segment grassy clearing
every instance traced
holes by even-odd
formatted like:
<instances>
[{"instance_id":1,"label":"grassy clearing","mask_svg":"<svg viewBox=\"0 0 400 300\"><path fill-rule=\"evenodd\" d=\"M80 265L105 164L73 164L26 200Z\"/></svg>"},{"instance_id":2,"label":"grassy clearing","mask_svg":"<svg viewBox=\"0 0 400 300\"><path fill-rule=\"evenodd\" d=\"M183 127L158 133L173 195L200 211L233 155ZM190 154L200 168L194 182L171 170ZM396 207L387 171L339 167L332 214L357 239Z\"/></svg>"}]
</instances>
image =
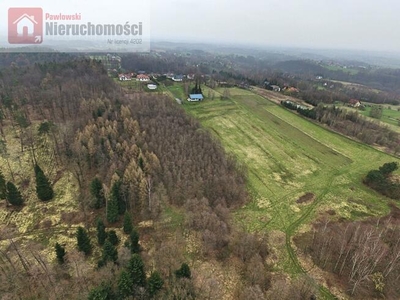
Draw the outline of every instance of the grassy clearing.
<instances>
[{"instance_id":1,"label":"grassy clearing","mask_svg":"<svg viewBox=\"0 0 400 300\"><path fill-rule=\"evenodd\" d=\"M61 171L55 162L52 143L49 137L37 137L35 155L39 164L52 182L55 196L50 202L42 202L37 198L35 190L35 180L31 152L27 149L21 152L18 130L14 131L10 125L5 130L8 156L2 155L0 159L0 167L6 179L15 183L21 191L25 200L24 206L18 209L6 206L5 200L0 202L0 248L5 249L9 246L11 238L25 248L29 249L33 245L41 245L42 253L51 261L56 258L53 249L56 242L67 245L68 250L73 249L76 243L75 233L77 224L66 223L63 219L63 215L70 214L76 216L80 215L78 184L72 173L65 170ZM32 125L34 132L38 126Z\"/></svg>"},{"instance_id":2,"label":"grassy clearing","mask_svg":"<svg viewBox=\"0 0 400 300\"><path fill-rule=\"evenodd\" d=\"M173 82L173 84L165 87L175 98L178 98L184 101L187 99L187 95L184 92L183 87L182 89L182 84Z\"/></svg>"},{"instance_id":3,"label":"grassy clearing","mask_svg":"<svg viewBox=\"0 0 400 300\"><path fill-rule=\"evenodd\" d=\"M227 151L232 153L248 167L248 188L252 196L252 201L235 213L236 221L250 231L261 231L265 230L286 233L287 255L283 255L276 268L292 274L302 272L291 244L291 238L301 226L328 215L328 210L334 210L334 219L344 218L355 220L370 216L386 214L389 210L387 204L389 200L362 185L362 179L369 170L376 168L386 162L399 160L369 147L329 131L290 112L266 99L254 94L250 91L235 88L230 90L231 100L206 100L201 103L192 103L183 106L187 111L200 120L202 124L219 137ZM307 204L299 204L295 201L306 192L315 193L315 201Z\"/></svg>"},{"instance_id":4,"label":"grassy clearing","mask_svg":"<svg viewBox=\"0 0 400 300\"><path fill-rule=\"evenodd\" d=\"M355 75L359 73L359 71L357 69L353 68L346 68L339 66L327 65L323 67L331 71L341 71L345 73L347 73L351 75Z\"/></svg>"},{"instance_id":5,"label":"grassy clearing","mask_svg":"<svg viewBox=\"0 0 400 300\"><path fill-rule=\"evenodd\" d=\"M125 81L121 81L117 78L114 78L115 83L116 83L125 88L129 91L134 92L138 92L143 90L145 86L142 82L139 82L134 79L134 80Z\"/></svg>"},{"instance_id":6,"label":"grassy clearing","mask_svg":"<svg viewBox=\"0 0 400 300\"><path fill-rule=\"evenodd\" d=\"M357 112L373 121L380 122L383 126L387 126L392 130L398 132L400 132L400 111L400 107L398 106L384 105L383 107L382 118L378 120L370 117L371 106L366 107L365 110L361 110L342 105L343 104L335 104L335 105L348 110L357 111Z\"/></svg>"},{"instance_id":7,"label":"grassy clearing","mask_svg":"<svg viewBox=\"0 0 400 300\"><path fill-rule=\"evenodd\" d=\"M147 86L148 83L143 82L139 82L134 79L129 81L121 81L117 78L114 78L114 81L119 85L124 88L127 93L138 92L158 93L161 94L167 91L165 89L162 85L157 84L157 89L153 90L150 90Z\"/></svg>"},{"instance_id":8,"label":"grassy clearing","mask_svg":"<svg viewBox=\"0 0 400 300\"><path fill-rule=\"evenodd\" d=\"M379 120L382 122L393 125L399 127L400 116L400 112L399 107L394 107L384 105L386 106L383 106L382 118ZM369 116L370 115L371 107L365 107L367 108L363 111L359 111L359 113L365 116Z\"/></svg>"}]
</instances>

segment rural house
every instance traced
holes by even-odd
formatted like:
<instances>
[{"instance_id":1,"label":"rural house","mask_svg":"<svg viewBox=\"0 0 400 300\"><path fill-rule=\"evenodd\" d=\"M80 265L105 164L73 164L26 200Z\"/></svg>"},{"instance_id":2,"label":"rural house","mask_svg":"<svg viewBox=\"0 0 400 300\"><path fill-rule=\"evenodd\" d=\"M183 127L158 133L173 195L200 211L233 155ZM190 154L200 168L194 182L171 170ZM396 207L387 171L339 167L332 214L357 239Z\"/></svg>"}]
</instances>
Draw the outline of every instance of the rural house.
<instances>
[{"instance_id":1,"label":"rural house","mask_svg":"<svg viewBox=\"0 0 400 300\"><path fill-rule=\"evenodd\" d=\"M127 74L129 73L125 74L119 74L118 77L120 81L128 81L132 80L132 77L134 77L134 74L132 73Z\"/></svg>"},{"instance_id":2,"label":"rural house","mask_svg":"<svg viewBox=\"0 0 400 300\"><path fill-rule=\"evenodd\" d=\"M183 75L174 75L172 78L173 81L178 82L182 82L183 80Z\"/></svg>"},{"instance_id":3,"label":"rural house","mask_svg":"<svg viewBox=\"0 0 400 300\"><path fill-rule=\"evenodd\" d=\"M270 86L272 90L272 91L276 92L280 92L281 90L281 88L279 86L275 85L270 85Z\"/></svg>"},{"instance_id":4,"label":"rural house","mask_svg":"<svg viewBox=\"0 0 400 300\"><path fill-rule=\"evenodd\" d=\"M202 101L204 98L202 94L190 94L188 99L186 100L193 102Z\"/></svg>"},{"instance_id":5,"label":"rural house","mask_svg":"<svg viewBox=\"0 0 400 300\"><path fill-rule=\"evenodd\" d=\"M356 108L360 107L361 106L361 102L359 100L355 99L350 99L349 102L349 106Z\"/></svg>"},{"instance_id":6,"label":"rural house","mask_svg":"<svg viewBox=\"0 0 400 300\"><path fill-rule=\"evenodd\" d=\"M142 82L146 82L150 80L150 77L144 74L138 74L140 75L136 75L138 76L136 77L138 81Z\"/></svg>"}]
</instances>

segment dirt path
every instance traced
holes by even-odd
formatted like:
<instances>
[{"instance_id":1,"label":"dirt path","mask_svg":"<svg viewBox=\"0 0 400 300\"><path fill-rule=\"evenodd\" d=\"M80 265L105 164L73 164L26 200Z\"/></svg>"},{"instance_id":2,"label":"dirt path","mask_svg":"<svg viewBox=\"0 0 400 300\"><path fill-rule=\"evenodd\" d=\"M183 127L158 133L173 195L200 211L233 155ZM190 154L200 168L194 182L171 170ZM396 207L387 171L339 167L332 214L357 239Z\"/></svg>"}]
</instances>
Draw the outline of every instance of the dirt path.
<instances>
[{"instance_id":1,"label":"dirt path","mask_svg":"<svg viewBox=\"0 0 400 300\"><path fill-rule=\"evenodd\" d=\"M251 90L255 93L275 103L280 105L280 102L288 100L302 105L308 107L312 108L313 106L300 99L290 96L288 96L278 92L275 92L264 89L257 87L252 87Z\"/></svg>"}]
</instances>

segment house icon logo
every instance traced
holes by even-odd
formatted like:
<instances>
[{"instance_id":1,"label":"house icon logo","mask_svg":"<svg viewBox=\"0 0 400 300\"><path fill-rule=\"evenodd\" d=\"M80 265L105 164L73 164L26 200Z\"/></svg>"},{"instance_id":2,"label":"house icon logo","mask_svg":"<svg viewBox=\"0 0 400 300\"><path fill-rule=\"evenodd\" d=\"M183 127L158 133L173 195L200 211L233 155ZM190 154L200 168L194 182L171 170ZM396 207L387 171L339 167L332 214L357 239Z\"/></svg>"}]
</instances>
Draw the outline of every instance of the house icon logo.
<instances>
[{"instance_id":1,"label":"house icon logo","mask_svg":"<svg viewBox=\"0 0 400 300\"><path fill-rule=\"evenodd\" d=\"M41 44L43 40L43 13L42 8L10 8L8 11L8 40L10 44Z\"/></svg>"}]
</instances>

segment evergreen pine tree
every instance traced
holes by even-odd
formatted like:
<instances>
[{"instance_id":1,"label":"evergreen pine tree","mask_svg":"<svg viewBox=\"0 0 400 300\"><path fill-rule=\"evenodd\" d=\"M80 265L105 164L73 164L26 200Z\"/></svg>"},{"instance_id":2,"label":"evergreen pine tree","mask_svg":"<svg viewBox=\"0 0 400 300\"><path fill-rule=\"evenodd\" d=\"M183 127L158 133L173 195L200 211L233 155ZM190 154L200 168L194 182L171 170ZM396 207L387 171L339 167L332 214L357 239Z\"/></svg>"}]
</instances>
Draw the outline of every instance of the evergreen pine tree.
<instances>
[{"instance_id":1,"label":"evergreen pine tree","mask_svg":"<svg viewBox=\"0 0 400 300\"><path fill-rule=\"evenodd\" d=\"M1 172L0 170L0 200L2 199L6 199L7 197L7 191L6 182L4 176Z\"/></svg>"},{"instance_id":2,"label":"evergreen pine tree","mask_svg":"<svg viewBox=\"0 0 400 300\"><path fill-rule=\"evenodd\" d=\"M8 202L12 205L17 206L22 206L24 201L21 194L17 187L11 182L7 182L6 187L7 191L6 198Z\"/></svg>"},{"instance_id":3,"label":"evergreen pine tree","mask_svg":"<svg viewBox=\"0 0 400 300\"><path fill-rule=\"evenodd\" d=\"M130 235L131 246L131 253L133 254L137 253L136 254L140 252L139 237L139 235L135 228L133 229Z\"/></svg>"},{"instance_id":4,"label":"evergreen pine tree","mask_svg":"<svg viewBox=\"0 0 400 300\"><path fill-rule=\"evenodd\" d=\"M117 220L118 222L118 204L116 200L115 200L112 196L108 202L107 209L107 221L110 223L115 223Z\"/></svg>"},{"instance_id":5,"label":"evergreen pine tree","mask_svg":"<svg viewBox=\"0 0 400 300\"><path fill-rule=\"evenodd\" d=\"M124 216L123 229L124 233L129 234L132 232L133 228L131 216L129 213L129 212L126 211Z\"/></svg>"},{"instance_id":6,"label":"evergreen pine tree","mask_svg":"<svg viewBox=\"0 0 400 300\"><path fill-rule=\"evenodd\" d=\"M144 159L143 159L142 155L139 155L138 161L138 165L143 172L145 169L144 163Z\"/></svg>"},{"instance_id":7,"label":"evergreen pine tree","mask_svg":"<svg viewBox=\"0 0 400 300\"><path fill-rule=\"evenodd\" d=\"M38 131L39 135L44 135L49 134L49 133L51 129L54 125L52 122L45 121L43 122L39 125Z\"/></svg>"},{"instance_id":8,"label":"evergreen pine tree","mask_svg":"<svg viewBox=\"0 0 400 300\"><path fill-rule=\"evenodd\" d=\"M120 274L117 285L118 285L119 294L121 295L123 299L126 298L127 298L133 294L133 288L132 279L129 274L126 270L123 270Z\"/></svg>"},{"instance_id":9,"label":"evergreen pine tree","mask_svg":"<svg viewBox=\"0 0 400 300\"><path fill-rule=\"evenodd\" d=\"M164 282L160 275L156 270L154 273L153 271L148 280L148 291L151 297L155 296L159 290L161 290L163 286Z\"/></svg>"},{"instance_id":10,"label":"evergreen pine tree","mask_svg":"<svg viewBox=\"0 0 400 300\"><path fill-rule=\"evenodd\" d=\"M78 250L83 252L86 254L84 255L89 255L91 253L92 247L90 241L90 239L86 231L82 226L78 227L76 235L77 239L77 242Z\"/></svg>"},{"instance_id":11,"label":"evergreen pine tree","mask_svg":"<svg viewBox=\"0 0 400 300\"><path fill-rule=\"evenodd\" d=\"M107 235L107 237L111 244L115 246L116 245L118 245L119 241L119 239L115 231L116 230L110 230Z\"/></svg>"},{"instance_id":12,"label":"evergreen pine tree","mask_svg":"<svg viewBox=\"0 0 400 300\"><path fill-rule=\"evenodd\" d=\"M43 201L48 201L52 199L54 197L54 193L50 183L48 179L43 172L40 167L36 164L34 168L36 177L36 192L39 199Z\"/></svg>"},{"instance_id":13,"label":"evergreen pine tree","mask_svg":"<svg viewBox=\"0 0 400 300\"><path fill-rule=\"evenodd\" d=\"M90 291L88 296L88 300L112 300L116 299L116 295L114 293L110 284L111 283L107 283L103 282L98 286L94 288Z\"/></svg>"},{"instance_id":14,"label":"evergreen pine tree","mask_svg":"<svg viewBox=\"0 0 400 300\"><path fill-rule=\"evenodd\" d=\"M190 268L186 263L182 263L180 269L176 270L175 273L176 277L179 278L191 278L191 273Z\"/></svg>"},{"instance_id":15,"label":"evergreen pine tree","mask_svg":"<svg viewBox=\"0 0 400 300\"><path fill-rule=\"evenodd\" d=\"M114 200L117 204L118 209L118 214L121 215L126 211L126 203L123 197L122 192L122 183L120 180L115 182L114 183L111 188L110 195L110 200Z\"/></svg>"},{"instance_id":16,"label":"evergreen pine tree","mask_svg":"<svg viewBox=\"0 0 400 300\"><path fill-rule=\"evenodd\" d=\"M104 265L109 261L116 262L118 258L118 254L117 249L113 246L109 240L106 240L103 246L102 261Z\"/></svg>"},{"instance_id":17,"label":"evergreen pine tree","mask_svg":"<svg viewBox=\"0 0 400 300\"><path fill-rule=\"evenodd\" d=\"M103 245L107 237L107 232L106 234L104 222L100 219L98 219L97 222L97 227L96 225L97 231L97 237L98 243L101 247Z\"/></svg>"},{"instance_id":18,"label":"evergreen pine tree","mask_svg":"<svg viewBox=\"0 0 400 300\"><path fill-rule=\"evenodd\" d=\"M91 194L94 198L94 206L97 210L98 209L105 206L105 202L106 202L104 195L103 187L102 186L102 182L97 177L93 179L90 186L90 190Z\"/></svg>"},{"instance_id":19,"label":"evergreen pine tree","mask_svg":"<svg viewBox=\"0 0 400 300\"><path fill-rule=\"evenodd\" d=\"M55 246L55 250L57 259L60 264L63 264L64 262L64 257L66 253L65 248L63 247L57 242Z\"/></svg>"},{"instance_id":20,"label":"evergreen pine tree","mask_svg":"<svg viewBox=\"0 0 400 300\"><path fill-rule=\"evenodd\" d=\"M144 287L146 283L146 275L144 269L144 264L141 257L137 254L133 254L131 258L128 263L127 269L130 276L134 285L140 286Z\"/></svg>"}]
</instances>

